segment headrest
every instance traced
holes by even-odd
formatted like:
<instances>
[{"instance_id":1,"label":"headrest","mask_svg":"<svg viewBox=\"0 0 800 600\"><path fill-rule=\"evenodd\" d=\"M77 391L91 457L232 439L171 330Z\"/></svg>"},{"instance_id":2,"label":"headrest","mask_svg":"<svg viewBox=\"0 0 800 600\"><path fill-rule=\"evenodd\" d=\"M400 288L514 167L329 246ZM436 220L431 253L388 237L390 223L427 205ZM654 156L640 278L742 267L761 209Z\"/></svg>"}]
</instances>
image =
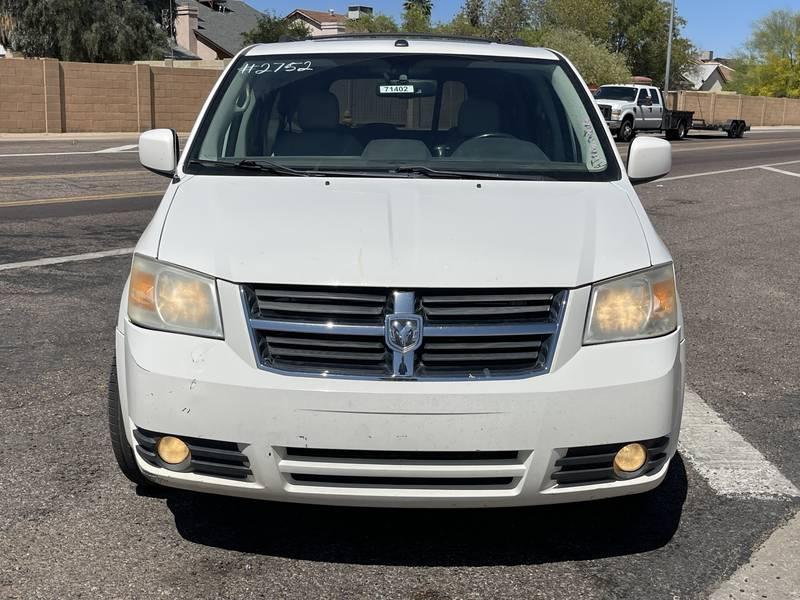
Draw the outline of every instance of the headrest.
<instances>
[{"instance_id":1,"label":"headrest","mask_svg":"<svg viewBox=\"0 0 800 600\"><path fill-rule=\"evenodd\" d=\"M316 92L304 95L299 100L297 111L297 119L300 126L304 131L310 130L331 129L338 127L340 116L338 99L332 92Z\"/></svg>"},{"instance_id":2,"label":"headrest","mask_svg":"<svg viewBox=\"0 0 800 600\"><path fill-rule=\"evenodd\" d=\"M498 106L494 103L490 101L481 99L467 99L460 105L458 116L458 129L465 137L472 137L486 133L493 133L499 131L500 123L500 114Z\"/></svg>"}]
</instances>

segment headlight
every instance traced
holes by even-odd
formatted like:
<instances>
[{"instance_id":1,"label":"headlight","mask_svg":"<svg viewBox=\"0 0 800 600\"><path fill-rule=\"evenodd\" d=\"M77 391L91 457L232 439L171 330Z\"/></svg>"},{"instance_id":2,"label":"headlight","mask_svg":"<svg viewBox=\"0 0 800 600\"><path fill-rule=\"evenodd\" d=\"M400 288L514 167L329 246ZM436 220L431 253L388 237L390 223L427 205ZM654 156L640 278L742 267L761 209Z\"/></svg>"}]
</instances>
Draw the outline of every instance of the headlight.
<instances>
[{"instance_id":1,"label":"headlight","mask_svg":"<svg viewBox=\"0 0 800 600\"><path fill-rule=\"evenodd\" d=\"M621 110L619 109L612 109L611 113L612 117L619 117L621 113Z\"/></svg>"},{"instance_id":2,"label":"headlight","mask_svg":"<svg viewBox=\"0 0 800 600\"><path fill-rule=\"evenodd\" d=\"M637 339L660 336L674 331L677 326L677 296L675 284L673 265L670 263L593 285L583 344L588 344Z\"/></svg>"},{"instance_id":3,"label":"headlight","mask_svg":"<svg viewBox=\"0 0 800 600\"><path fill-rule=\"evenodd\" d=\"M215 279L200 274L140 256L135 254L132 265L128 297L128 316L133 323L150 328L173 332L190 334L209 337L222 338L223 334Z\"/></svg>"}]
</instances>

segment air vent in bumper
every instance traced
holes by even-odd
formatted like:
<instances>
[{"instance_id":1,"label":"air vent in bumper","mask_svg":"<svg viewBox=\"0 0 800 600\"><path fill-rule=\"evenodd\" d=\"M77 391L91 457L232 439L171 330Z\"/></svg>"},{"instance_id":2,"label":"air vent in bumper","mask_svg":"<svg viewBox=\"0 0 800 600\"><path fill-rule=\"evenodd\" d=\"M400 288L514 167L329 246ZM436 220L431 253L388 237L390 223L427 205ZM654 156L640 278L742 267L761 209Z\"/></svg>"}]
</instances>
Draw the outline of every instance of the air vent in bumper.
<instances>
[{"instance_id":1,"label":"air vent in bumper","mask_svg":"<svg viewBox=\"0 0 800 600\"><path fill-rule=\"evenodd\" d=\"M376 489L381 488L406 489L480 489L484 490L499 489L505 490L515 487L526 473L526 462L531 452L503 451L499 452L451 451L381 451L293 448L275 448L278 459L278 468L288 483L297 486Z\"/></svg>"},{"instance_id":2,"label":"air vent in bumper","mask_svg":"<svg viewBox=\"0 0 800 600\"><path fill-rule=\"evenodd\" d=\"M555 465L556 469L551 478L560 485L593 484L614 481L618 480L613 467L614 456L627 442L614 444L569 448L564 456L556 460ZM659 470L668 458L666 453L670 438L662 437L642 442L648 449L647 460L641 474L646 475L651 474Z\"/></svg>"},{"instance_id":3,"label":"air vent in bumper","mask_svg":"<svg viewBox=\"0 0 800 600\"><path fill-rule=\"evenodd\" d=\"M247 479L252 475L248 458L239 450L239 445L235 443L179 436L188 446L191 453L191 460L187 471L209 475L237 479ZM158 458L155 451L156 444L161 437L168 434L158 433L142 429L134 429L134 437L136 444L136 451L142 459L154 466L161 467L166 467Z\"/></svg>"}]
</instances>

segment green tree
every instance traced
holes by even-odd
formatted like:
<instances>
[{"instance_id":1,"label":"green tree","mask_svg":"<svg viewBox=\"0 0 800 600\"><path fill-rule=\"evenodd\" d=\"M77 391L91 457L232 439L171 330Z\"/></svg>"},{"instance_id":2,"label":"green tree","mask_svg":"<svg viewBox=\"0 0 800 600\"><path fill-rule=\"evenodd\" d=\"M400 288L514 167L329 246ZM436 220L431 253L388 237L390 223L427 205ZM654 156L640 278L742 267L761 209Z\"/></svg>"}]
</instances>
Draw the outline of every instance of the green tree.
<instances>
[{"instance_id":1,"label":"green tree","mask_svg":"<svg viewBox=\"0 0 800 600\"><path fill-rule=\"evenodd\" d=\"M450 22L444 23L439 23L431 30L437 34L446 35L468 37L484 37L485 33L483 27L479 26L474 26L470 21L463 13L458 13Z\"/></svg>"},{"instance_id":2,"label":"green tree","mask_svg":"<svg viewBox=\"0 0 800 600\"><path fill-rule=\"evenodd\" d=\"M744 51L739 54L733 66L737 70L732 86L735 90L745 94L781 97L800 97L800 11L775 10L754 25L753 31Z\"/></svg>"},{"instance_id":3,"label":"green tree","mask_svg":"<svg viewBox=\"0 0 800 600\"><path fill-rule=\"evenodd\" d=\"M402 31L412 33L430 33L432 29L430 18L430 13L426 14L423 9L419 7L415 4L411 4L405 8L403 15L402 26Z\"/></svg>"},{"instance_id":4,"label":"green tree","mask_svg":"<svg viewBox=\"0 0 800 600\"><path fill-rule=\"evenodd\" d=\"M497 41L506 42L518 37L522 31L526 30L535 24L534 19L536 12L529 0L495 0L488 6L484 31L486 36Z\"/></svg>"},{"instance_id":5,"label":"green tree","mask_svg":"<svg viewBox=\"0 0 800 600\"><path fill-rule=\"evenodd\" d=\"M368 14L353 20L349 20L347 24L347 29L353 32L376 33L391 33L398 32L399 28L396 22L390 17L382 14L372 15Z\"/></svg>"},{"instance_id":6,"label":"green tree","mask_svg":"<svg viewBox=\"0 0 800 600\"><path fill-rule=\"evenodd\" d=\"M167 37L145 6L137 0L5 0L0 11L12 24L7 38L12 49L28 56L51 57L69 61L98 62L128 62L136 60L162 58L167 45Z\"/></svg>"},{"instance_id":7,"label":"green tree","mask_svg":"<svg viewBox=\"0 0 800 600\"><path fill-rule=\"evenodd\" d=\"M626 82L630 79L631 74L626 65L624 56L610 52L605 46L593 42L591 38L583 33L572 30L550 29L546 30L529 30L522 32L521 37L528 44L550 48L563 54L573 63L587 83L597 85L612 83Z\"/></svg>"},{"instance_id":8,"label":"green tree","mask_svg":"<svg viewBox=\"0 0 800 600\"><path fill-rule=\"evenodd\" d=\"M269 43L278 42L282 37L295 38L306 38L309 34L308 30L304 24L300 21L294 21L290 22L283 18L277 16L273 13L266 13L257 21L257 25L251 30L242 34L244 44Z\"/></svg>"},{"instance_id":9,"label":"green tree","mask_svg":"<svg viewBox=\"0 0 800 600\"><path fill-rule=\"evenodd\" d=\"M607 43L611 33L610 26L613 7L612 0L542 0L537 7L537 21L543 29L573 30L584 34L592 40L603 44Z\"/></svg>"},{"instance_id":10,"label":"green tree","mask_svg":"<svg viewBox=\"0 0 800 600\"><path fill-rule=\"evenodd\" d=\"M420 12L429 19L431 15L433 5L431 0L404 0L403 6L404 12L408 13L409 11L416 12Z\"/></svg>"},{"instance_id":11,"label":"green tree","mask_svg":"<svg viewBox=\"0 0 800 600\"><path fill-rule=\"evenodd\" d=\"M459 15L457 15L456 20L460 15L472 28L479 29L484 25L486 17L486 6L484 0L466 0Z\"/></svg>"},{"instance_id":12,"label":"green tree","mask_svg":"<svg viewBox=\"0 0 800 600\"><path fill-rule=\"evenodd\" d=\"M139 0L142 4L151 14L155 21L171 36L175 36L174 25L174 20L177 13L177 4L175 0ZM172 22L169 22L169 15L172 14Z\"/></svg>"},{"instance_id":13,"label":"green tree","mask_svg":"<svg viewBox=\"0 0 800 600\"><path fill-rule=\"evenodd\" d=\"M669 3L663 0L612 0L610 24L609 50L625 55L627 64L634 75L651 76L657 85L663 84L669 24ZM696 61L696 50L688 39L681 35L681 30L685 25L685 20L676 13L675 20L675 30L673 36L671 81L675 80L677 74L692 68Z\"/></svg>"},{"instance_id":14,"label":"green tree","mask_svg":"<svg viewBox=\"0 0 800 600\"><path fill-rule=\"evenodd\" d=\"M773 58L787 61L788 65L792 67L797 66L800 61L800 11L794 12L787 10L774 10L755 24L751 37L748 43L748 47L756 59L764 61Z\"/></svg>"}]
</instances>

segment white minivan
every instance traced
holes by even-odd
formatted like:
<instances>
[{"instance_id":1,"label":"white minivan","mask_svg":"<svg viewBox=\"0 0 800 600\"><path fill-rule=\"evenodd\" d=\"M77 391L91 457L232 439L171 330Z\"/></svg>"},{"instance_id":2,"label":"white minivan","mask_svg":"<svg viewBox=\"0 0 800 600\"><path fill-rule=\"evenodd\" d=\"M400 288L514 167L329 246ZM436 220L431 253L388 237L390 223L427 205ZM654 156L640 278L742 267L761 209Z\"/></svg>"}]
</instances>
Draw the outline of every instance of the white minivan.
<instances>
[{"instance_id":1,"label":"white minivan","mask_svg":"<svg viewBox=\"0 0 800 600\"><path fill-rule=\"evenodd\" d=\"M171 129L142 133L139 148L142 165L172 178L165 196L137 245L119 313L109 404L111 439L122 472L134 482L269 500L365 506L467 507L529 505L587 500L642 492L660 485L676 449L682 409L685 343L672 259L650 222L632 186L665 175L672 165L669 144L659 139L634 139L623 164L589 91L572 65L556 52L522 46L397 34L393 36L342 37L252 46L242 51L221 77L202 110L182 154Z\"/></svg>"}]
</instances>

